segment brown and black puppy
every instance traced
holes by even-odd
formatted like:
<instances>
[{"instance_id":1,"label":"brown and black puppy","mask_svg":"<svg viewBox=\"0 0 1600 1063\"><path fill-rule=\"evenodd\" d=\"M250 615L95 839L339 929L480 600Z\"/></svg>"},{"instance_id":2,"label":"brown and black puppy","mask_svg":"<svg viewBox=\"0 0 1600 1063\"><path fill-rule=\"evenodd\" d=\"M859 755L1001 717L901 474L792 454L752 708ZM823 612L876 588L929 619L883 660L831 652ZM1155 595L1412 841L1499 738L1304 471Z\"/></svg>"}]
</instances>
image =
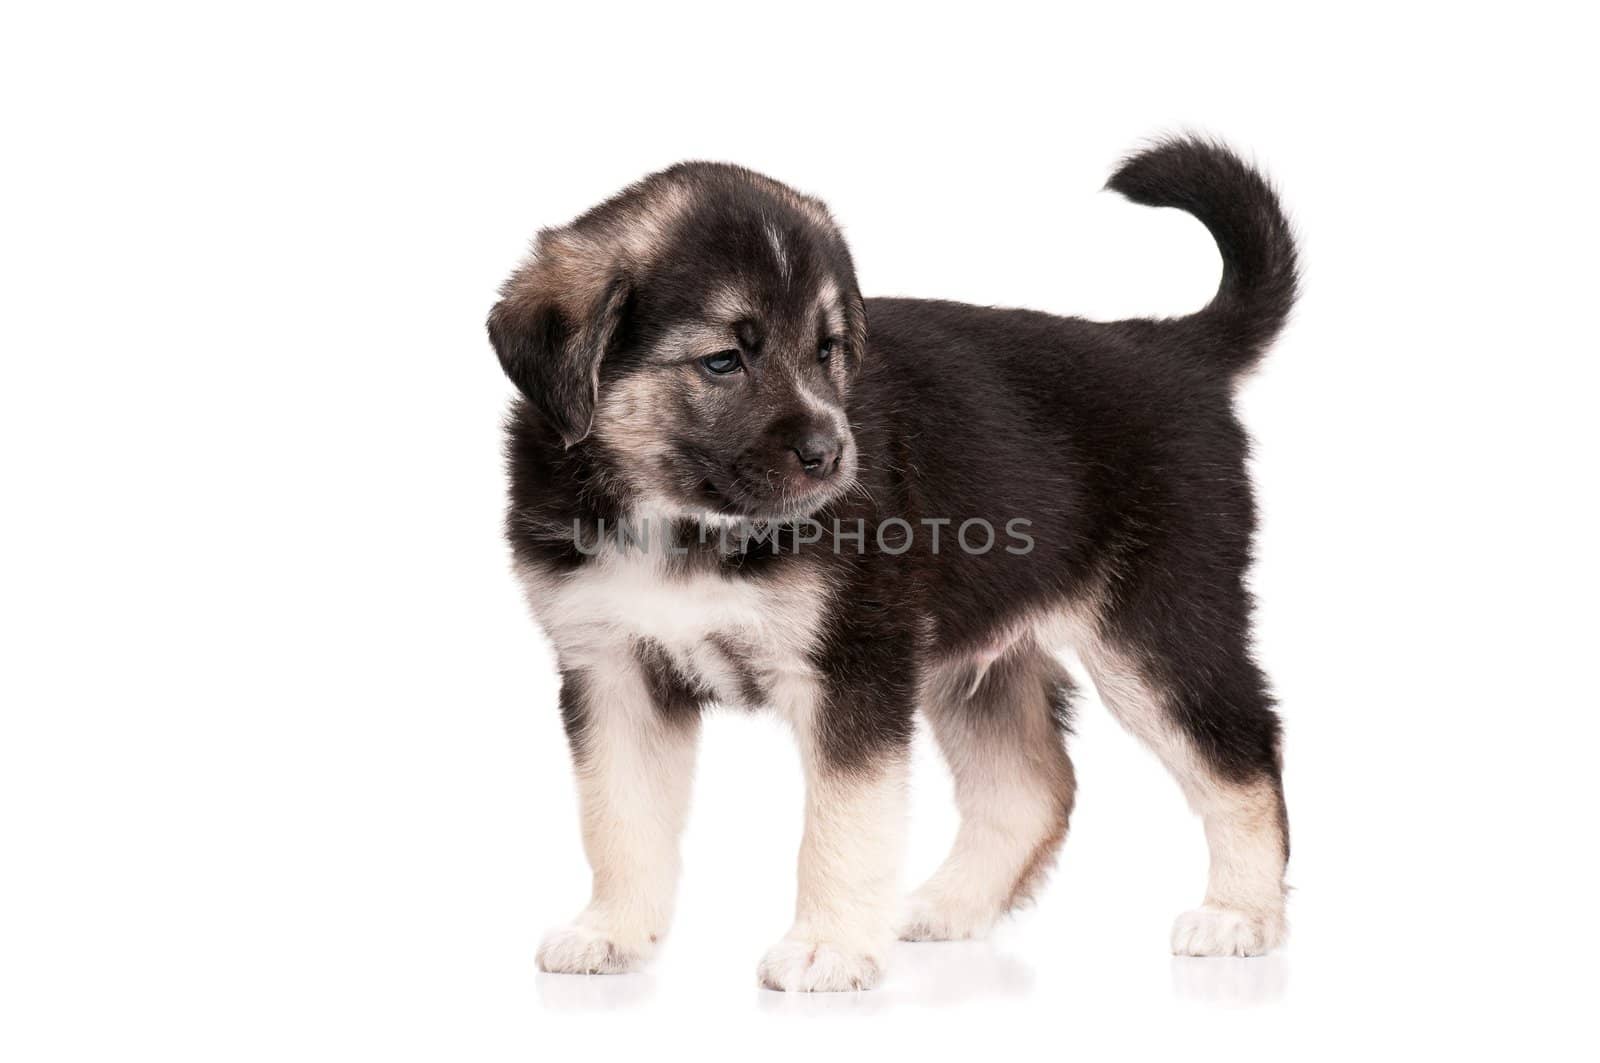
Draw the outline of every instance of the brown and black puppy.
<instances>
[{"instance_id":1,"label":"brown and black puppy","mask_svg":"<svg viewBox=\"0 0 1600 1063\"><path fill-rule=\"evenodd\" d=\"M1279 724L1263 677L1250 655L1250 603L1244 582L1255 518L1232 387L1281 329L1295 294L1295 256L1289 228L1265 180L1221 146L1183 138L1128 159L1110 185L1140 203L1188 209L1210 228L1223 254L1223 281L1214 302L1190 318L1107 323L941 302L861 299L848 250L823 204L740 167L693 163L650 176L565 227L540 233L532 258L507 281L488 328L504 369L522 393L509 418L510 541L535 614L557 648L563 677L561 708L576 766L594 897L580 916L548 937L538 955L546 971L628 971L646 960L670 922L701 708L709 702L772 708L794 726L809 786L795 924L760 963L760 981L779 990L844 990L874 985L890 940L979 936L1034 888L1066 832L1075 782L1064 744L1073 692L1055 652L1075 649L1109 708L1169 766L1204 824L1212 859L1204 904L1176 921L1173 950L1194 955L1262 954L1282 941L1288 840L1280 777ZM962 825L949 861L902 906L896 897L909 740L920 708L955 773Z\"/></svg>"}]
</instances>

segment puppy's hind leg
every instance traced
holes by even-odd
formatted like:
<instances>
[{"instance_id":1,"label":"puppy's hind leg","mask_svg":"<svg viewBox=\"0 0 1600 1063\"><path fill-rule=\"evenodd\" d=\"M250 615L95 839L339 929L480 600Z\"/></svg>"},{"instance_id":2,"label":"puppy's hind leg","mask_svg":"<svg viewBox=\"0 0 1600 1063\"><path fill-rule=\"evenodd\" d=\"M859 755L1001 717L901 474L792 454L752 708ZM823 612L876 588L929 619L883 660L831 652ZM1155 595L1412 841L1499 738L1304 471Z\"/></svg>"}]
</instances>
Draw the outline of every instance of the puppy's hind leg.
<instances>
[{"instance_id":1,"label":"puppy's hind leg","mask_svg":"<svg viewBox=\"0 0 1600 1063\"><path fill-rule=\"evenodd\" d=\"M935 737L952 771L961 821L953 851L930 879L909 898L898 933L903 940L943 940L982 937L1001 916L1025 901L1042 880L1066 832L1075 794L1075 776L1064 743L1072 689L1069 677L1052 656L1029 641L1014 647L980 674L972 667L946 666L926 686L923 707Z\"/></svg>"},{"instance_id":2,"label":"puppy's hind leg","mask_svg":"<svg viewBox=\"0 0 1600 1063\"><path fill-rule=\"evenodd\" d=\"M1103 700L1116 717L1156 753L1176 778L1192 809L1201 817L1211 855L1208 885L1202 906L1178 917L1170 943L1175 954L1200 956L1261 955L1278 946L1286 936L1284 872L1288 856L1288 835L1279 757L1279 722L1261 674L1248 655L1245 619L1208 624L1201 613L1187 617L1161 609L1159 624L1100 624L1098 634L1078 647Z\"/></svg>"}]
</instances>

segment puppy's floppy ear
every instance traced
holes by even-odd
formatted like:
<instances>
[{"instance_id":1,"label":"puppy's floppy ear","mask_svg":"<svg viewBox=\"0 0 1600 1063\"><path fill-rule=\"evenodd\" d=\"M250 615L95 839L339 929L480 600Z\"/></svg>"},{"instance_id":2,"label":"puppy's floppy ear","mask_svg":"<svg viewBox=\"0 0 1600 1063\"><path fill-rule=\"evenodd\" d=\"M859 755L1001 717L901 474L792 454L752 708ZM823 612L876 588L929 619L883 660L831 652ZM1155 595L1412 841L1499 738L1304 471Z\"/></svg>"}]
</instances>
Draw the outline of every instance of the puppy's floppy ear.
<instances>
[{"instance_id":1,"label":"puppy's floppy ear","mask_svg":"<svg viewBox=\"0 0 1600 1063\"><path fill-rule=\"evenodd\" d=\"M571 446L587 437L592 427L601 362L618 329L630 290L627 278L603 242L569 228L542 231L536 239L533 256L502 286L501 299L488 315L488 332L506 375Z\"/></svg>"},{"instance_id":2,"label":"puppy's floppy ear","mask_svg":"<svg viewBox=\"0 0 1600 1063\"><path fill-rule=\"evenodd\" d=\"M844 301L845 323L850 360L849 367L852 371L859 369L867 353L868 333L868 321L863 298L853 286Z\"/></svg>"}]
</instances>

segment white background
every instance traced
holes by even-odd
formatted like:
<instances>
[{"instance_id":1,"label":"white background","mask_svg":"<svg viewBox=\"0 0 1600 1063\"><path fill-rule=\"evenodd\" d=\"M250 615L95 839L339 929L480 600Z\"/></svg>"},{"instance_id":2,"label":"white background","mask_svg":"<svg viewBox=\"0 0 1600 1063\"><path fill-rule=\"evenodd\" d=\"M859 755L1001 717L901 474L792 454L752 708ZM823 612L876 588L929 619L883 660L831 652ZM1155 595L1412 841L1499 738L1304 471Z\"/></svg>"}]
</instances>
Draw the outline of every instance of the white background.
<instances>
[{"instance_id":1,"label":"white background","mask_svg":"<svg viewBox=\"0 0 1600 1063\"><path fill-rule=\"evenodd\" d=\"M991 2L954 13L800 4L628 12L407 6L12 6L1 34L4 385L0 385L4 732L0 739L0 1056L20 1059L437 1059L937 1057L1216 1058L1514 1050L1529 1058L1594 1057L1595 913L1595 246L1592 35L1555 7L1491 17L1466 8L1121 5L1029 11ZM720 715L707 727L675 932L648 974L604 980L536 974L537 938L583 905L587 888L549 648L524 613L502 546L499 420L510 394L481 329L496 288L538 227L562 222L634 178L685 157L737 160L828 199L848 230L866 293L951 297L1107 318L1198 309L1217 282L1218 256L1198 223L1097 191L1118 156L1148 135L1188 126L1221 135L1257 157L1280 185L1303 239L1306 293L1292 326L1240 400L1258 444L1260 653L1283 700L1294 851L1291 946L1262 961L1176 960L1165 954L1170 918L1199 900L1206 860L1200 831L1162 770L1088 698L1073 749L1082 787L1070 838L1042 900L983 944L900 946L880 992L810 999L759 992L755 962L790 921L801 792L793 743L772 719ZM908 886L936 864L955 829L947 776L919 744Z\"/></svg>"}]
</instances>

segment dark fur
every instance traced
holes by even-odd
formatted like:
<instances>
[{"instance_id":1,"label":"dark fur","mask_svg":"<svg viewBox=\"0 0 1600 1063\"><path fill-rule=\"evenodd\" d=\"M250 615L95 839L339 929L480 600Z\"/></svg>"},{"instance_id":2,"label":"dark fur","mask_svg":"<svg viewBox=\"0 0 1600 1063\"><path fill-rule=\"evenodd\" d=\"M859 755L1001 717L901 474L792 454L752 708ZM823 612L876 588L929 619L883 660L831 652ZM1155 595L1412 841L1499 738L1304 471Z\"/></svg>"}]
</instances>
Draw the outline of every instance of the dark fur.
<instances>
[{"instance_id":1,"label":"dark fur","mask_svg":"<svg viewBox=\"0 0 1600 1063\"><path fill-rule=\"evenodd\" d=\"M1223 253L1224 277L1213 303L1189 318L1098 323L1037 312L905 299L859 300L848 252L839 238L744 170L697 164L682 169L701 191L648 270L625 270L578 312L605 319L587 325L556 306L522 306L511 286L490 324L506 372L526 392L509 417L510 542L522 563L565 570L585 564L569 532L575 516L588 528L624 517L631 499L615 455L584 433L592 411L581 377L598 357L600 393L637 368L650 340L704 296L709 279L762 277L772 269L743 216L751 211L780 216L807 269L835 276L850 306L849 383L840 390L861 455L861 488L821 509L819 520L941 517L1026 518L1037 548L1028 556L929 551L926 534L903 557L881 554L869 534L864 554L776 553L764 546L730 556L698 544L691 525L679 529L690 549L680 564L724 567L739 579L762 579L786 566L823 565L840 587L814 661L825 682L824 748L840 770L856 770L907 743L925 663L973 654L1020 616L1096 588L1104 600L1103 628L1171 694L1173 718L1223 779L1279 783L1279 726L1265 680L1250 654L1250 599L1244 582L1256 516L1246 469L1248 442L1233 409L1233 386L1281 329L1295 294L1295 248L1275 197L1261 176L1220 146L1183 138L1130 157L1109 184L1138 203L1187 209L1208 226ZM665 711L678 714L692 692L651 657ZM1065 711L1065 685L1050 670L1032 679L1057 711ZM769 425L757 413L718 429L759 441ZM575 748L581 747L582 698L562 700ZM773 287L762 316L784 317L783 292ZM730 489L715 487L706 504L728 502ZM606 207L598 222L614 224L617 208Z\"/></svg>"}]
</instances>

